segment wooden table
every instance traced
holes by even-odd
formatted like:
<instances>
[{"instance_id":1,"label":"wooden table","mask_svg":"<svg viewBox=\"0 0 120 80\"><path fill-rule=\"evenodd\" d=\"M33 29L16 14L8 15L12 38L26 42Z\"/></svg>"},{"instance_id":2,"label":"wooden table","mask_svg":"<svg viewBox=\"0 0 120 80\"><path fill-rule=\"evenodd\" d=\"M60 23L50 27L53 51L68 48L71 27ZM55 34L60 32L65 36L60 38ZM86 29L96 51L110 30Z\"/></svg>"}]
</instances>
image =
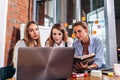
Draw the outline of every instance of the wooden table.
<instances>
[{"instance_id":1,"label":"wooden table","mask_svg":"<svg viewBox=\"0 0 120 80\"><path fill-rule=\"evenodd\" d=\"M96 77L90 76L84 77L74 78L70 78L66 80L120 80L120 75L119 77L117 76L109 77L111 76L102 75L102 77ZM13 78L9 79L6 80L16 80Z\"/></svg>"},{"instance_id":2,"label":"wooden table","mask_svg":"<svg viewBox=\"0 0 120 80\"><path fill-rule=\"evenodd\" d=\"M111 77L106 75L102 75L102 77L96 77L90 76L77 78L71 78L67 80L120 80L120 76L118 77L119 76L115 76Z\"/></svg>"}]
</instances>

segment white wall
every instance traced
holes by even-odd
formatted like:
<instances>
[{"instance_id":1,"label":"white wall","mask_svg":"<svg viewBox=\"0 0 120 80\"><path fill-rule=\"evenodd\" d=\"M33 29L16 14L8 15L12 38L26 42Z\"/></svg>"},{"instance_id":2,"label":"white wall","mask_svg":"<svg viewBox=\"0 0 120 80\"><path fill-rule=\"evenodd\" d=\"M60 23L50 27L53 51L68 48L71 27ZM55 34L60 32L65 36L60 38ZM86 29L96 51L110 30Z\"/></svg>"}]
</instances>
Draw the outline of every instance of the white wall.
<instances>
[{"instance_id":1,"label":"white wall","mask_svg":"<svg viewBox=\"0 0 120 80\"><path fill-rule=\"evenodd\" d=\"M0 67L3 67L4 65L4 59L5 49L5 45L6 31L6 26L7 22L6 24L7 20L7 12L8 4L8 0L0 0Z\"/></svg>"},{"instance_id":2,"label":"white wall","mask_svg":"<svg viewBox=\"0 0 120 80\"><path fill-rule=\"evenodd\" d=\"M40 38L42 47L46 46L45 45L45 42L47 39L49 37L51 28L50 27L40 26L39 25L40 34ZM21 24L20 27L20 39L23 39L24 35L24 28L25 24Z\"/></svg>"},{"instance_id":3,"label":"white wall","mask_svg":"<svg viewBox=\"0 0 120 80\"><path fill-rule=\"evenodd\" d=\"M40 32L40 36L41 44L44 48L45 45L45 42L50 35L51 28L49 27L47 27L39 26Z\"/></svg>"}]
</instances>

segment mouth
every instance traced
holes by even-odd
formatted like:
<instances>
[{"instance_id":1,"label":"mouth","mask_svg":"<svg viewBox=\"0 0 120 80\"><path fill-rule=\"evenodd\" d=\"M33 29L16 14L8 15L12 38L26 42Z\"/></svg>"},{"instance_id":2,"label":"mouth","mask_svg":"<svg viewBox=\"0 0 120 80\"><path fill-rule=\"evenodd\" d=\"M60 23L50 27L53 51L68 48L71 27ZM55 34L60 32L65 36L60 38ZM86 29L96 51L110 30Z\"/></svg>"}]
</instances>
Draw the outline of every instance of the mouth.
<instances>
[{"instance_id":1,"label":"mouth","mask_svg":"<svg viewBox=\"0 0 120 80\"><path fill-rule=\"evenodd\" d=\"M37 35L34 36L35 38L39 36Z\"/></svg>"},{"instance_id":2,"label":"mouth","mask_svg":"<svg viewBox=\"0 0 120 80\"><path fill-rule=\"evenodd\" d=\"M53 41L57 42L60 40L56 39Z\"/></svg>"}]
</instances>

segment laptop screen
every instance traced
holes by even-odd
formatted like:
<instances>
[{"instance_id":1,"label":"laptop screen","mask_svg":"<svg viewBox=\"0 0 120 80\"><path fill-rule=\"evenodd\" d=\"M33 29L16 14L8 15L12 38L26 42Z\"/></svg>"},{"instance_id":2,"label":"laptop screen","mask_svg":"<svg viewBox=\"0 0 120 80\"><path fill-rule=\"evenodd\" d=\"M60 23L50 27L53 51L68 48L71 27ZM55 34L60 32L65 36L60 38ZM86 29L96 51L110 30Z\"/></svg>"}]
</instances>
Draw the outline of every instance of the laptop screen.
<instances>
[{"instance_id":1,"label":"laptop screen","mask_svg":"<svg viewBox=\"0 0 120 80\"><path fill-rule=\"evenodd\" d=\"M17 71L17 80L54 80L63 79L71 77L72 71L72 66L74 54L74 48L70 47L61 47L57 48L43 47L35 47L33 48L19 48L18 52L18 56Z\"/></svg>"}]
</instances>

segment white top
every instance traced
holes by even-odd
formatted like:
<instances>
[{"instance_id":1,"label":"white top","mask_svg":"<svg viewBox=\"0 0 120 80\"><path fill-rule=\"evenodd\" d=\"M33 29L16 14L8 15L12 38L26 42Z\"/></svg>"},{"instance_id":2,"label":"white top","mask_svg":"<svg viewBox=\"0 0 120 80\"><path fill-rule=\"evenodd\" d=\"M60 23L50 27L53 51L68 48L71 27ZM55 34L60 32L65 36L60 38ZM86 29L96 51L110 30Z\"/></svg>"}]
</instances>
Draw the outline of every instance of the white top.
<instances>
[{"instance_id":1,"label":"white top","mask_svg":"<svg viewBox=\"0 0 120 80\"><path fill-rule=\"evenodd\" d=\"M17 66L18 53L19 46L20 47L27 47L24 40L19 40L16 44L14 48L13 61L14 67L16 70L15 75L14 73L14 78L16 78Z\"/></svg>"},{"instance_id":2,"label":"white top","mask_svg":"<svg viewBox=\"0 0 120 80\"><path fill-rule=\"evenodd\" d=\"M73 39L69 37L67 41L67 47L72 47L73 43ZM60 45L57 45L56 43L52 46L55 47L65 47L65 42L63 40ZM48 41L45 46L48 47L50 47L48 43Z\"/></svg>"},{"instance_id":3,"label":"white top","mask_svg":"<svg viewBox=\"0 0 120 80\"><path fill-rule=\"evenodd\" d=\"M19 47L27 47L24 40L19 40L16 44L14 50L13 59L14 67L16 68L17 67L17 63L18 51Z\"/></svg>"}]
</instances>

